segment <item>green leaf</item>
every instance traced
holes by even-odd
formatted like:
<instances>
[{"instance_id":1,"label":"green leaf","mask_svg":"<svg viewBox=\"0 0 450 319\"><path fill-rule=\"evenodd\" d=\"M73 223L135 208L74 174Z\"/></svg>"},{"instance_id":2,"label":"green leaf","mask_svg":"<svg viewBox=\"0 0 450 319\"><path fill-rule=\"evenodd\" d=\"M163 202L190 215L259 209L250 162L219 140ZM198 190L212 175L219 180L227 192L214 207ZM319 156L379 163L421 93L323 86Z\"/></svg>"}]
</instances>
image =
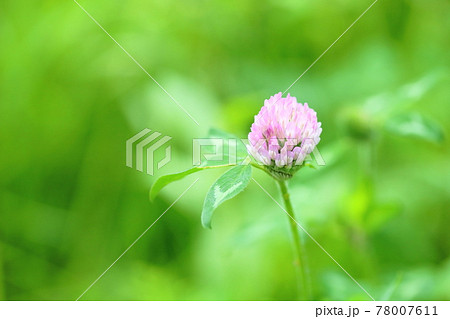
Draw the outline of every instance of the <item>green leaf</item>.
<instances>
[{"instance_id":1,"label":"green leaf","mask_svg":"<svg viewBox=\"0 0 450 319\"><path fill-rule=\"evenodd\" d=\"M313 160L305 160L303 164L304 166L315 169L319 169L318 168L314 162Z\"/></svg>"},{"instance_id":2,"label":"green leaf","mask_svg":"<svg viewBox=\"0 0 450 319\"><path fill-rule=\"evenodd\" d=\"M414 82L404 85L392 92L384 92L368 98L364 103L364 109L369 117L378 117L383 121L395 115L395 113L404 110L409 109L417 104L422 99L445 78L444 72L438 71L433 71Z\"/></svg>"},{"instance_id":3,"label":"green leaf","mask_svg":"<svg viewBox=\"0 0 450 319\"><path fill-rule=\"evenodd\" d=\"M202 166L194 167L184 171L177 173L162 176L155 181L150 190L149 197L151 201L153 201L162 188L175 181L177 181L191 174L204 170L209 169L226 167L235 165L226 165L208 166Z\"/></svg>"},{"instance_id":4,"label":"green leaf","mask_svg":"<svg viewBox=\"0 0 450 319\"><path fill-rule=\"evenodd\" d=\"M219 138L224 140L223 158L219 160L207 160L203 158L201 165L189 169L178 173L163 176L156 180L151 189L149 196L151 201L153 201L162 188L175 181L185 178L184 177L202 170L214 168L230 167L243 162L248 156L246 148L243 142L237 137L229 133L221 131L217 129L210 129L208 136L208 138ZM232 161L229 155L230 155L229 147L234 144L229 144L229 140L234 140L236 147L236 158ZM202 148L202 154L209 153L213 155L216 151L214 146L206 146Z\"/></svg>"},{"instance_id":5,"label":"green leaf","mask_svg":"<svg viewBox=\"0 0 450 319\"><path fill-rule=\"evenodd\" d=\"M219 177L211 187L207 194L204 202L201 220L202 220L202 225L206 228L211 228L211 221L214 210L222 203L227 200L232 198L244 190L247 186L251 177L251 165L239 165L232 168Z\"/></svg>"},{"instance_id":6,"label":"green leaf","mask_svg":"<svg viewBox=\"0 0 450 319\"><path fill-rule=\"evenodd\" d=\"M386 124L386 129L390 132L397 135L406 136L417 137L428 141L439 142L443 141L444 135L443 130L441 126L437 123L429 119L425 118L421 115L417 113L407 113L391 118Z\"/></svg>"}]
</instances>

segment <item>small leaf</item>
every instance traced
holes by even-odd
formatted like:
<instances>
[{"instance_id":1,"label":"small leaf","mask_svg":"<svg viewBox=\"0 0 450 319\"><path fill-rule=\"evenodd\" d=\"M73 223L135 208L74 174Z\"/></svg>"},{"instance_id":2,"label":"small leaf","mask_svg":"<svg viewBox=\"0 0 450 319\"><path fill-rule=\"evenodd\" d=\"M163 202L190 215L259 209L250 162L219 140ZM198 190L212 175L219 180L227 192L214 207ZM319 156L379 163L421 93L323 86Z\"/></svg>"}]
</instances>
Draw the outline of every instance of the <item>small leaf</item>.
<instances>
[{"instance_id":1,"label":"small leaf","mask_svg":"<svg viewBox=\"0 0 450 319\"><path fill-rule=\"evenodd\" d=\"M369 97L364 103L364 109L370 117L378 117L382 120L386 120L392 116L397 112L408 109L414 106L430 92L438 84L445 78L444 73L440 71L433 71L414 82L404 85L392 92L386 92Z\"/></svg>"},{"instance_id":2,"label":"small leaf","mask_svg":"<svg viewBox=\"0 0 450 319\"><path fill-rule=\"evenodd\" d=\"M211 228L211 221L214 210L222 203L227 200L232 198L244 190L247 186L251 177L251 165L239 165L232 168L223 174L211 187L206 196L204 203L201 220L202 220L202 225L206 228Z\"/></svg>"},{"instance_id":3,"label":"small leaf","mask_svg":"<svg viewBox=\"0 0 450 319\"><path fill-rule=\"evenodd\" d=\"M150 190L149 197L151 201L153 201L162 188L173 182L181 179L189 175L203 170L215 168L219 168L226 167L234 165L218 165L216 166L202 166L194 167L184 171L177 173L162 176L155 181Z\"/></svg>"},{"instance_id":4,"label":"small leaf","mask_svg":"<svg viewBox=\"0 0 450 319\"><path fill-rule=\"evenodd\" d=\"M317 169L317 167L313 161L314 160L305 160L303 165L310 168Z\"/></svg>"},{"instance_id":5,"label":"small leaf","mask_svg":"<svg viewBox=\"0 0 450 319\"><path fill-rule=\"evenodd\" d=\"M424 117L417 113L407 113L391 118L386 124L386 129L391 133L403 136L408 136L417 137L428 141L439 142L443 140L444 136L442 128L439 124L431 120Z\"/></svg>"}]
</instances>

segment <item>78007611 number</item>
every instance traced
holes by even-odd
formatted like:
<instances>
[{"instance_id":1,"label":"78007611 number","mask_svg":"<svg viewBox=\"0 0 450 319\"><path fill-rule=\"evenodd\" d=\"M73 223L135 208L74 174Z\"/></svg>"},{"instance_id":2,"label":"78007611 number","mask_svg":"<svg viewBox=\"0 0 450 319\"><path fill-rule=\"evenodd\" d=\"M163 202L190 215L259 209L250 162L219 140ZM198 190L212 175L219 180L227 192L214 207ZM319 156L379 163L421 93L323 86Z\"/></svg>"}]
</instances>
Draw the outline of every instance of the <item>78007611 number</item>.
<instances>
[{"instance_id":1,"label":"78007611 number","mask_svg":"<svg viewBox=\"0 0 450 319\"><path fill-rule=\"evenodd\" d=\"M409 315L407 316L414 315L419 315L417 316L424 315L426 316L431 315L437 315L437 307L435 306L431 307L427 306L376 306L377 308L377 315Z\"/></svg>"}]
</instances>

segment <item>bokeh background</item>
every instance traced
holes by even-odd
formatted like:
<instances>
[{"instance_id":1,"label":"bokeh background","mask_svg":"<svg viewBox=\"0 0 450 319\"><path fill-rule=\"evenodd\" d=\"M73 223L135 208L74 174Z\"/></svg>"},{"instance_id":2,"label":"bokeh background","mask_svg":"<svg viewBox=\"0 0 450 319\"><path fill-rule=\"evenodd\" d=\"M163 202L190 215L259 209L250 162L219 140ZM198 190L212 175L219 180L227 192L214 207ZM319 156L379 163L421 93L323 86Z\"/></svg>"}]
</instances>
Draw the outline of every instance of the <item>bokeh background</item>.
<instances>
[{"instance_id":1,"label":"bokeh background","mask_svg":"<svg viewBox=\"0 0 450 319\"><path fill-rule=\"evenodd\" d=\"M222 171L202 172L166 187L153 204L148 199L148 191L156 177L189 168L192 164L192 138L205 137L212 126L244 138L264 99L286 88L369 6L371 1L330 0L158 1L79 0L80 4L198 120L199 127L72 1L5 1L0 4L0 300L75 300L197 177L201 178L136 245L85 294L81 300L289 300L297 298L287 216L255 183L216 210L212 231L201 227L200 214L205 193ZM377 300L450 300L449 138L449 2L440 0L380 0L289 92L315 109L324 128L319 149L327 165L318 169L302 169L290 183L298 219L318 241ZM315 300L369 300L362 290L313 242L306 239ZM172 161L152 177L125 166L125 141L145 127L171 136ZM254 176L279 200L275 183L267 176L255 171Z\"/></svg>"}]
</instances>

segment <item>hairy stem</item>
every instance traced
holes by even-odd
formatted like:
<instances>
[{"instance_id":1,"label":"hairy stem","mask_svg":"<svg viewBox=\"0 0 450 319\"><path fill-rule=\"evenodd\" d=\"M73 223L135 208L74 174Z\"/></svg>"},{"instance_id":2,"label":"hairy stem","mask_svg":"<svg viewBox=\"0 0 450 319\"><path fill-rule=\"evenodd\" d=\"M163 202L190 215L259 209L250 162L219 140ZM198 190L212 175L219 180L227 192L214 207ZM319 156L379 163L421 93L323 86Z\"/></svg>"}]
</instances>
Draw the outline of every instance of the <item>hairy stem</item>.
<instances>
[{"instance_id":1,"label":"hairy stem","mask_svg":"<svg viewBox=\"0 0 450 319\"><path fill-rule=\"evenodd\" d=\"M294 264L296 272L297 282L298 295L301 300L311 300L311 292L309 278L309 271L308 266L306 262L305 249L303 240L299 233L298 226L294 219L295 219L294 211L291 203L286 181L284 180L278 180L279 187L282 195L285 207L287 212L290 216L288 216L292 237L295 255L294 260Z\"/></svg>"}]
</instances>

